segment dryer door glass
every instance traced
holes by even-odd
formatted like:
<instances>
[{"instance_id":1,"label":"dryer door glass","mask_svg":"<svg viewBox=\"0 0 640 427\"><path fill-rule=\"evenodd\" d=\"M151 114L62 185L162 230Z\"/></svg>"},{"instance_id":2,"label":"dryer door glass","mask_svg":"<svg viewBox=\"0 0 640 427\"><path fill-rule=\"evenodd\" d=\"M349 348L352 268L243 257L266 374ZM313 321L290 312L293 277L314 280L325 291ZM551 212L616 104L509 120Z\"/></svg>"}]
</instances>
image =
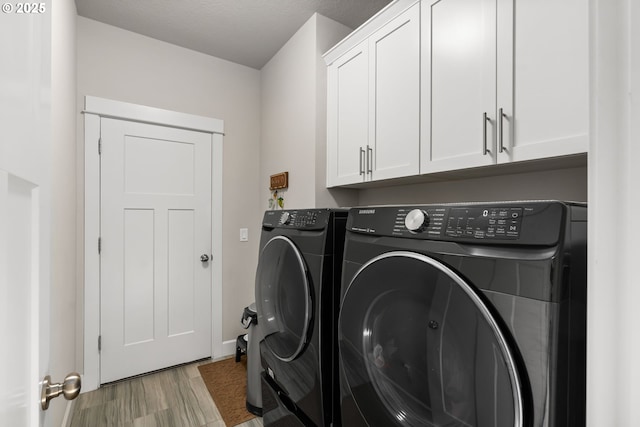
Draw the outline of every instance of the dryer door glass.
<instances>
[{"instance_id":1,"label":"dryer door glass","mask_svg":"<svg viewBox=\"0 0 640 427\"><path fill-rule=\"evenodd\" d=\"M290 361L296 358L305 345L311 318L311 298L307 268L299 251L291 240L283 236L275 236L265 245L261 253L256 275L256 304L259 317L258 322L264 334L264 341L269 350L279 359L285 361Z\"/></svg>"},{"instance_id":2,"label":"dryer door glass","mask_svg":"<svg viewBox=\"0 0 640 427\"><path fill-rule=\"evenodd\" d=\"M360 269L353 278L344 296L339 322L340 359L347 385L361 414L370 426L521 426L524 418L523 387L524 381L519 372L517 355L512 351L510 338L495 320L483 297L453 271L438 261L423 255L407 252L391 252L375 258Z\"/></svg>"}]
</instances>

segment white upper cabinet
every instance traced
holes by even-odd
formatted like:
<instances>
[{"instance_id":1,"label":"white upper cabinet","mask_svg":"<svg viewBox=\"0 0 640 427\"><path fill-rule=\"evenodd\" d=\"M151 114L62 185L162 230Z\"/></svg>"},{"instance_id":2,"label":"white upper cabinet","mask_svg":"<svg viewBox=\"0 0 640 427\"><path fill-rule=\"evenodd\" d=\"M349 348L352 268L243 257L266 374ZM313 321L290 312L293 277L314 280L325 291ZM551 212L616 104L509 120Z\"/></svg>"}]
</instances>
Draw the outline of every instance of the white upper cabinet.
<instances>
[{"instance_id":1,"label":"white upper cabinet","mask_svg":"<svg viewBox=\"0 0 640 427\"><path fill-rule=\"evenodd\" d=\"M386 8L324 55L328 68L328 100L327 183L329 187L515 162L559 157L588 152L588 1L581 0L395 0Z\"/></svg>"},{"instance_id":2,"label":"white upper cabinet","mask_svg":"<svg viewBox=\"0 0 640 427\"><path fill-rule=\"evenodd\" d=\"M342 54L328 53L325 57L328 63L327 125L328 129L327 154L327 186L331 187L419 174L420 156L420 2L404 0L396 3L396 13L383 23L374 18L375 29L365 37L361 35L357 45Z\"/></svg>"},{"instance_id":3,"label":"white upper cabinet","mask_svg":"<svg viewBox=\"0 0 640 427\"><path fill-rule=\"evenodd\" d=\"M499 0L498 5L498 37L497 100L498 114L502 108L502 132L498 131L498 143L503 142L498 147L498 163L535 159L587 152L588 148L588 2L584 0Z\"/></svg>"},{"instance_id":4,"label":"white upper cabinet","mask_svg":"<svg viewBox=\"0 0 640 427\"><path fill-rule=\"evenodd\" d=\"M496 160L494 143L495 138L496 84L496 7L495 0L430 0L422 2L422 121L422 173L442 171L493 164Z\"/></svg>"},{"instance_id":5,"label":"white upper cabinet","mask_svg":"<svg viewBox=\"0 0 640 427\"><path fill-rule=\"evenodd\" d=\"M372 35L369 40L370 62L369 134L368 171L374 180L386 179L419 174L420 132L420 21L419 4L415 4Z\"/></svg>"},{"instance_id":6,"label":"white upper cabinet","mask_svg":"<svg viewBox=\"0 0 640 427\"><path fill-rule=\"evenodd\" d=\"M364 41L329 66L327 79L329 89L327 98L328 106L328 115L327 119L328 133L327 156L327 187L346 185L365 181L365 160L368 142L369 122L369 92L368 73L369 69L368 48L368 42Z\"/></svg>"},{"instance_id":7,"label":"white upper cabinet","mask_svg":"<svg viewBox=\"0 0 640 427\"><path fill-rule=\"evenodd\" d=\"M546 158L586 152L588 147L588 29L587 2L583 0L541 1L533 0L422 0L422 129L421 174L518 161Z\"/></svg>"}]
</instances>

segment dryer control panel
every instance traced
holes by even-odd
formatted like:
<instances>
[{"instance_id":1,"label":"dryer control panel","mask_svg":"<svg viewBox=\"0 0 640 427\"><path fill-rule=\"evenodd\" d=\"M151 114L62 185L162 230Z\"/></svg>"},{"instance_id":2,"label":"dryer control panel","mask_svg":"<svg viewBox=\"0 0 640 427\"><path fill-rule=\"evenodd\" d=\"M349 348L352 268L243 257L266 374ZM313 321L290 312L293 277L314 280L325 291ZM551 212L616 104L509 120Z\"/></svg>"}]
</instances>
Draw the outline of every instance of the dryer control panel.
<instances>
[{"instance_id":1,"label":"dryer control panel","mask_svg":"<svg viewBox=\"0 0 640 427\"><path fill-rule=\"evenodd\" d=\"M340 210L318 209L301 209L299 210L282 210L266 211L264 215L262 226L266 228L284 228L304 230L320 230L326 228L330 217L331 213L341 212ZM342 211L346 213L346 209Z\"/></svg>"},{"instance_id":2,"label":"dryer control panel","mask_svg":"<svg viewBox=\"0 0 640 427\"><path fill-rule=\"evenodd\" d=\"M462 205L458 204L407 206L389 206L358 208L350 209L346 229L352 232L383 236L467 242L483 242L489 244L529 244L552 245L559 240L564 217L567 213L568 206L562 202L500 202L492 204L474 204Z\"/></svg>"}]
</instances>

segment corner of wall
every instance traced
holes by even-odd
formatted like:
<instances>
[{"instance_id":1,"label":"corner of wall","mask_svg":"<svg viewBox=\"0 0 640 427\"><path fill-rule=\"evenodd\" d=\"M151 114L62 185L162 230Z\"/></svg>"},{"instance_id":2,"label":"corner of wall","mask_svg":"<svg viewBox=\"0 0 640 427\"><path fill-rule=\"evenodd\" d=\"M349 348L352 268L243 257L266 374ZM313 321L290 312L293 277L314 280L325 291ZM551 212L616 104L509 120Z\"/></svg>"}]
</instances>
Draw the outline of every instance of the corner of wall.
<instances>
[{"instance_id":1,"label":"corner of wall","mask_svg":"<svg viewBox=\"0 0 640 427\"><path fill-rule=\"evenodd\" d=\"M77 323L77 311L81 304L77 297L78 288L77 271L78 266L77 249L77 211L76 188L77 184L76 161L76 102L77 80L76 25L77 14L75 2L71 0L56 0L55 7L51 7L51 102L54 107L51 112L51 139L52 143L51 184L51 235L50 312L50 373L53 378L62 378L70 372L82 370L82 364L77 351L82 340L82 335ZM68 416L68 407L60 402L52 405L50 419L53 425L60 425Z\"/></svg>"}]
</instances>

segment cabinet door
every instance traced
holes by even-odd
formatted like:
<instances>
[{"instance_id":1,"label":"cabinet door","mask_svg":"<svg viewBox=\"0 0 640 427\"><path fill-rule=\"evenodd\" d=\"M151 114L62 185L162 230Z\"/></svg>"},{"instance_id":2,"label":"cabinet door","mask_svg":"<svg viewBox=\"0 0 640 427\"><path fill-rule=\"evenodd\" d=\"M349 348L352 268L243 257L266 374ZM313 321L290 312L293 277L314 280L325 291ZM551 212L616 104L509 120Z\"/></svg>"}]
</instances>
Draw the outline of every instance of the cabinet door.
<instances>
[{"instance_id":1,"label":"cabinet door","mask_svg":"<svg viewBox=\"0 0 640 427\"><path fill-rule=\"evenodd\" d=\"M488 165L495 163L495 145L496 77L496 0L423 0L422 7L422 128L421 172L425 173Z\"/></svg>"},{"instance_id":2,"label":"cabinet door","mask_svg":"<svg viewBox=\"0 0 640 427\"><path fill-rule=\"evenodd\" d=\"M586 152L588 147L588 2L584 0L500 0L498 11L498 58L497 93L498 107L503 113L501 126L502 132L498 132L499 152L498 162L518 161Z\"/></svg>"},{"instance_id":3,"label":"cabinet door","mask_svg":"<svg viewBox=\"0 0 640 427\"><path fill-rule=\"evenodd\" d=\"M368 142L368 110L369 106L368 85L368 46L366 40L329 66L328 71L328 112L327 123L328 131L327 154L327 187L356 183L364 181L365 175L365 155Z\"/></svg>"},{"instance_id":4,"label":"cabinet door","mask_svg":"<svg viewBox=\"0 0 640 427\"><path fill-rule=\"evenodd\" d=\"M416 4L395 18L371 36L369 40L371 70L370 87L370 131L369 135L370 149L367 153L368 172L371 169L371 178L375 180L414 175L419 173L420 127L419 117L420 101L420 4Z\"/></svg>"}]
</instances>

